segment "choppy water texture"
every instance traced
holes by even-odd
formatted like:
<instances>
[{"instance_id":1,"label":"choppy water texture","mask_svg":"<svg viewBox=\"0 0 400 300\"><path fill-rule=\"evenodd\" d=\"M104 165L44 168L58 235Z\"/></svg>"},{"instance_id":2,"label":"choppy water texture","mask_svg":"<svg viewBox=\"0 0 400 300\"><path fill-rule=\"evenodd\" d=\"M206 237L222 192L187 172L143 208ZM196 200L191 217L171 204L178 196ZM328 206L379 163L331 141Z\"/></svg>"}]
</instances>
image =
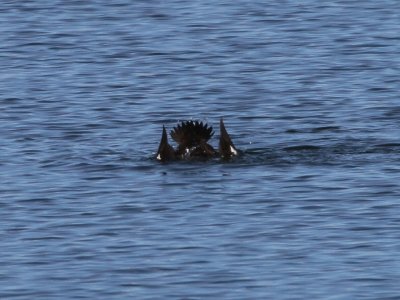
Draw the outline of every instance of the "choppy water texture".
<instances>
[{"instance_id":1,"label":"choppy water texture","mask_svg":"<svg viewBox=\"0 0 400 300\"><path fill-rule=\"evenodd\" d=\"M396 0L335 1L110 1L3 1L0 7L0 110L0 239L0 299L391 299L400 299L400 2ZM221 115L237 147L245 152L243 156L230 162L217 161L161 164L154 160L163 124L170 129L180 120L199 119L213 125L218 137L218 122Z\"/></svg>"}]
</instances>

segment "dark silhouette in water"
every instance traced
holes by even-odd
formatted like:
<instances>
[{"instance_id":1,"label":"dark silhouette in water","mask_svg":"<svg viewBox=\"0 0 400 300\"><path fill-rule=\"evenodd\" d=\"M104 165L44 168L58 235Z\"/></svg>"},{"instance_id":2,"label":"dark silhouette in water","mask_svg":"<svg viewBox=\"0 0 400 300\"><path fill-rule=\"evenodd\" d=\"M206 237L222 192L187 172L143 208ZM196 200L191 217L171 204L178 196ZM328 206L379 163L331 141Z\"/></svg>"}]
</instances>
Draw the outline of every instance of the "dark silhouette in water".
<instances>
[{"instance_id":1,"label":"dark silhouette in water","mask_svg":"<svg viewBox=\"0 0 400 300\"><path fill-rule=\"evenodd\" d=\"M172 138L178 145L175 150L168 142L168 138L166 130L164 126L160 143L156 156L157 160L164 161L178 160L194 158L205 158L220 157L226 159L238 155L238 151L233 144L224 124L222 117L220 120L220 131L219 148L217 152L208 142L210 138L214 135L213 128L205 123L197 121L183 121L171 130L170 134Z\"/></svg>"}]
</instances>

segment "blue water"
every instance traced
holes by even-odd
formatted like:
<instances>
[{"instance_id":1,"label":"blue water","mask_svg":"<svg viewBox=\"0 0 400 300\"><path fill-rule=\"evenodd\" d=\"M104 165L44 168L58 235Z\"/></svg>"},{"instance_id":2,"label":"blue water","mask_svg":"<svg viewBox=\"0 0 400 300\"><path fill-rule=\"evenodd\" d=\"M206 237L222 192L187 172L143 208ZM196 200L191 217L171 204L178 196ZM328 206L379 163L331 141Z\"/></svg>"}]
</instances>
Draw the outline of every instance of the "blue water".
<instances>
[{"instance_id":1,"label":"blue water","mask_svg":"<svg viewBox=\"0 0 400 300\"><path fill-rule=\"evenodd\" d=\"M2 1L0 8L0 299L396 299L400 299L400 4L398 0L332 1L147 1ZM217 133L211 144L217 146L218 124L221 115L236 146L244 152L242 156L230 162L181 162L162 164L154 159L164 124L169 130L181 120L196 119L208 122Z\"/></svg>"}]
</instances>

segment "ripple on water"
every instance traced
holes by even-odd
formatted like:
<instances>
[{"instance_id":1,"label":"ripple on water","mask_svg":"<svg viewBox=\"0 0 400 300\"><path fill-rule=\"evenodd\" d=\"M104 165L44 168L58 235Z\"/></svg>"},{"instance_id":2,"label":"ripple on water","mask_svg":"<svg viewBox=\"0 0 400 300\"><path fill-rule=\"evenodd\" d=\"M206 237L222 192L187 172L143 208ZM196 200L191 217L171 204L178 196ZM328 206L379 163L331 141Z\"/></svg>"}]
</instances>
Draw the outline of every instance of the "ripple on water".
<instances>
[{"instance_id":1,"label":"ripple on water","mask_svg":"<svg viewBox=\"0 0 400 300\"><path fill-rule=\"evenodd\" d=\"M333 297L344 299L398 299L400 274L398 266L399 232L399 164L400 158L398 89L398 1L320 2L269 4L260 1L212 2L157 1L67 2L60 6L45 0L39 2L7 1L1 4L0 83L0 206L1 264L0 279L0 298L33 299L93 298L182 299L322 299ZM230 161L180 162L160 163L154 159L163 125L171 129L179 120L202 119L216 128L220 117L224 118L228 130L243 155Z\"/></svg>"}]
</instances>

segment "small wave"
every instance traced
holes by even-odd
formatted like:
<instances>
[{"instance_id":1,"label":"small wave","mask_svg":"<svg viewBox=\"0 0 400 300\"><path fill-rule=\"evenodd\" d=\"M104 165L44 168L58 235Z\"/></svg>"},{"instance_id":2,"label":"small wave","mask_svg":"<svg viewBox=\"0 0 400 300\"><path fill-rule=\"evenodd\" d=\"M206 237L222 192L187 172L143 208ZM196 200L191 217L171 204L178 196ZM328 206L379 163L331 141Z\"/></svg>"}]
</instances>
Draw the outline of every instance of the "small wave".
<instances>
[{"instance_id":1,"label":"small wave","mask_svg":"<svg viewBox=\"0 0 400 300\"><path fill-rule=\"evenodd\" d=\"M321 147L313 145L300 145L296 146L292 146L283 148L283 150L288 151L313 151L320 150L321 148Z\"/></svg>"}]
</instances>

